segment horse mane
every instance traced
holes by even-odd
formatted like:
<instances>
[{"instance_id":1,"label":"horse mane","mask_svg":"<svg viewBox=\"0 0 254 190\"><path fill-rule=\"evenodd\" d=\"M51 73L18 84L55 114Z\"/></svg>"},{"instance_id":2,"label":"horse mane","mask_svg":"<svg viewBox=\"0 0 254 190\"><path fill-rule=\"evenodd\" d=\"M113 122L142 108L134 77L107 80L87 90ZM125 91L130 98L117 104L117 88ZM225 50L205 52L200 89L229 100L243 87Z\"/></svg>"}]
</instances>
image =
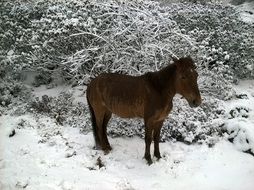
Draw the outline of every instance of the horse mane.
<instances>
[{"instance_id":1,"label":"horse mane","mask_svg":"<svg viewBox=\"0 0 254 190\"><path fill-rule=\"evenodd\" d=\"M172 64L170 64L158 71L153 72L149 72L144 75L144 76L146 79L151 85L154 88L158 91L161 92L170 84L168 83L174 83L174 79L176 68L176 64L174 63Z\"/></svg>"},{"instance_id":2,"label":"horse mane","mask_svg":"<svg viewBox=\"0 0 254 190\"><path fill-rule=\"evenodd\" d=\"M195 69L196 67L192 58L190 57L182 57L184 58L180 58L177 62L176 64L178 64L178 67L182 70L186 70L190 68Z\"/></svg>"}]
</instances>

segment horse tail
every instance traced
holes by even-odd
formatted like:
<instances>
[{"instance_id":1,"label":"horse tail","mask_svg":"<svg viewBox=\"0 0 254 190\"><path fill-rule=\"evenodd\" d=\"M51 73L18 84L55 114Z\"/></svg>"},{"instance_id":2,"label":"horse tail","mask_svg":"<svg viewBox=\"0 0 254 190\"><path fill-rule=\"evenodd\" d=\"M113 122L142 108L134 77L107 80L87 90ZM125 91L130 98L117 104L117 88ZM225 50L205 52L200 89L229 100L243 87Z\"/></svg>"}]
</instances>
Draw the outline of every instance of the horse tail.
<instances>
[{"instance_id":1,"label":"horse tail","mask_svg":"<svg viewBox=\"0 0 254 190\"><path fill-rule=\"evenodd\" d=\"M95 141L95 147L96 149L99 144L99 138L97 128L96 119L94 111L91 105L89 100L88 95L86 96L89 109L90 113L92 126L94 139Z\"/></svg>"}]
</instances>

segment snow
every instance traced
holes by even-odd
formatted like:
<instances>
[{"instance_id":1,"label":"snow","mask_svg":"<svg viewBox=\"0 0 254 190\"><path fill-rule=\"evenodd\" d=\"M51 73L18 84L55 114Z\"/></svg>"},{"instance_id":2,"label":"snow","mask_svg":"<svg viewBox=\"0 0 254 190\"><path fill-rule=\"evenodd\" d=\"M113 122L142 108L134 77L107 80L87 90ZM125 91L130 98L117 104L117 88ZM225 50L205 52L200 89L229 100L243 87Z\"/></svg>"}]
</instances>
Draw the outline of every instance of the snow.
<instances>
[{"instance_id":1,"label":"snow","mask_svg":"<svg viewBox=\"0 0 254 190\"><path fill-rule=\"evenodd\" d=\"M33 95L34 93L35 97L39 97L40 98L44 95L50 96L53 97L57 97L60 93L65 92L69 89L70 89L70 86L60 85L54 88L47 89L46 85L42 85L39 87L34 88Z\"/></svg>"},{"instance_id":2,"label":"snow","mask_svg":"<svg viewBox=\"0 0 254 190\"><path fill-rule=\"evenodd\" d=\"M11 56L15 53L13 52L15 51L12 50L8 51L7 55L10 56Z\"/></svg>"},{"instance_id":3,"label":"snow","mask_svg":"<svg viewBox=\"0 0 254 190\"><path fill-rule=\"evenodd\" d=\"M228 142L228 137L233 134L220 138L214 146L210 148L206 145L188 145L177 142L170 142L160 143L162 159L158 161L153 157L154 164L148 166L143 158L145 141L138 137L126 138L122 137L114 138L109 138L113 149L109 154L105 155L100 151L93 149L94 142L92 133L82 134L78 128L67 127L59 125L45 115L37 118L31 115L13 116L3 114L0 118L0 190L7 190L19 189L36 190L85 190L89 189L120 190L156 189L161 190L167 189L182 190L186 189L205 190L253 190L254 184L254 159L252 155L241 152L251 147L253 148L254 136L253 130L254 122L254 98L252 94L254 90L254 81L243 81L236 87L236 93L246 94L248 98L231 100L225 103L228 116L225 120L228 131L237 128L243 132L239 137L236 136L233 143ZM236 107L245 107L249 109L248 118L242 117L241 113L234 118L230 118L230 111ZM59 87L54 92L49 90L47 93L55 95L63 88ZM14 128L17 133L12 137L8 136ZM250 143L242 143L241 138L248 138ZM102 161L102 167L100 168L97 159ZM82 91L77 87L77 95Z\"/></svg>"},{"instance_id":4,"label":"snow","mask_svg":"<svg viewBox=\"0 0 254 190\"><path fill-rule=\"evenodd\" d=\"M78 102L86 103L86 98L84 93L86 89L86 86L82 86L82 85L71 88L70 86L66 85L58 85L57 87L48 89L46 85L42 85L39 87L34 88L33 94L35 97L39 97L40 100L43 95L46 95L50 97L58 97L61 93L68 92L72 93L75 99L73 100L77 103Z\"/></svg>"},{"instance_id":5,"label":"snow","mask_svg":"<svg viewBox=\"0 0 254 190\"><path fill-rule=\"evenodd\" d=\"M225 55L224 59L227 60L229 60L230 56L228 55L229 54Z\"/></svg>"},{"instance_id":6,"label":"snow","mask_svg":"<svg viewBox=\"0 0 254 190\"><path fill-rule=\"evenodd\" d=\"M251 2L246 2L239 6L237 6L237 10L238 9L240 13L240 17L244 22L252 24L250 23L254 23L254 2L249 1Z\"/></svg>"},{"instance_id":7,"label":"snow","mask_svg":"<svg viewBox=\"0 0 254 190\"><path fill-rule=\"evenodd\" d=\"M77 152L75 156L68 158L64 156L67 149L62 138L54 137L56 144L37 144L40 138L34 130L27 130L23 129L18 131L17 136L9 139L5 138L5 145L9 148L3 150L4 155L1 159L1 189L13 189L19 186L26 186L26 189L114 189L168 189L169 186L175 189L184 189L188 188L199 189L252 189L254 176L254 159L250 155L242 153L236 150L234 146L228 142L222 141L212 148L205 146L190 146L179 143L161 143L163 159L149 167L142 159L144 143L140 138L125 139L121 138L110 139L114 149L109 155L104 155L98 151L92 150L93 142L92 134L80 135L77 129L70 128L63 131L63 136ZM95 161L100 155L106 167L100 169L95 165Z\"/></svg>"},{"instance_id":8,"label":"snow","mask_svg":"<svg viewBox=\"0 0 254 190\"><path fill-rule=\"evenodd\" d=\"M226 108L226 112L229 113L228 115L228 119L225 124L228 131L230 133L228 137L229 139L233 139L233 142L238 149L244 151L246 151L251 150L254 154L254 98L253 94L254 90L254 81L248 80L244 81L240 81L239 85L235 86L236 92L236 94L241 95L242 95L242 99L233 100L228 102ZM232 112L230 115L230 110L234 110L235 114L233 112L234 118L232 118Z\"/></svg>"}]
</instances>

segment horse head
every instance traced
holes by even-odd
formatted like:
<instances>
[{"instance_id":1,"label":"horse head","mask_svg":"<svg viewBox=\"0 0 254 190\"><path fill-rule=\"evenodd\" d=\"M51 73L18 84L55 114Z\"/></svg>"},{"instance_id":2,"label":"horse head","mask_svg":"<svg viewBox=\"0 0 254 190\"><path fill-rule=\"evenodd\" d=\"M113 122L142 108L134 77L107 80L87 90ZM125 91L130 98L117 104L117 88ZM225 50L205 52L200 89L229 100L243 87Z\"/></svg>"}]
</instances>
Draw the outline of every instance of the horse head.
<instances>
[{"instance_id":1,"label":"horse head","mask_svg":"<svg viewBox=\"0 0 254 190\"><path fill-rule=\"evenodd\" d=\"M185 57L178 59L174 58L174 63L176 66L176 74L175 83L176 93L178 93L184 97L188 102L191 107L196 107L200 105L201 103L201 97L197 82L198 76L198 74L196 70L196 67L192 58L190 57Z\"/></svg>"}]
</instances>

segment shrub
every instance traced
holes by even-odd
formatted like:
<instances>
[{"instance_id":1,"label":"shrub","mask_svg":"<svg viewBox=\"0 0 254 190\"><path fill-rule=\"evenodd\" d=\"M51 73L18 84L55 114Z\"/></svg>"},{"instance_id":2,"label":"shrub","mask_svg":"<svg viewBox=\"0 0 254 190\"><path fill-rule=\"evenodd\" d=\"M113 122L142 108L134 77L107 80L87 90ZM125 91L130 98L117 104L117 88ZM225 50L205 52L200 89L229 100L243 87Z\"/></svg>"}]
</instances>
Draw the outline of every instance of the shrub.
<instances>
[{"instance_id":1,"label":"shrub","mask_svg":"<svg viewBox=\"0 0 254 190\"><path fill-rule=\"evenodd\" d=\"M221 123L212 120L223 115L223 108L217 108L221 100L226 100L233 97L232 83L241 78L254 78L254 65L253 42L254 36L253 27L239 20L236 10L232 7L213 3L173 3L166 6L159 6L159 2L147 1L121 1L111 0L106 2L101 0L91 1L68 0L58 1L47 0L45 1L11 1L1 1L0 8L0 41L1 45L0 50L0 77L19 79L20 74L25 70L35 71L40 74L36 77L35 85L48 84L57 76L61 76L66 82L70 81L74 84L87 84L91 78L102 72L115 72L139 75L149 71L155 71L170 63L171 56L181 56L191 55L197 63L198 69L200 75L199 84L204 100L203 106L195 110L188 108L182 100L177 100L174 106L174 111L165 125L162 136L163 140L172 138L186 142L195 142L206 138L210 135L220 133ZM65 105L67 96L63 95L56 99L46 98L42 100L35 100L31 107L39 112L47 114L52 117L56 118L58 123L74 122L74 115L69 111L75 107L70 100ZM108 133L132 135L142 133L142 123L138 128L130 127L120 131L118 125L126 125L126 122L117 119L113 120ZM12 95L4 84L1 98L5 105L10 103ZM140 122L133 119L133 126ZM14 94L19 91L17 87ZM84 118L88 121L86 114Z\"/></svg>"}]
</instances>

